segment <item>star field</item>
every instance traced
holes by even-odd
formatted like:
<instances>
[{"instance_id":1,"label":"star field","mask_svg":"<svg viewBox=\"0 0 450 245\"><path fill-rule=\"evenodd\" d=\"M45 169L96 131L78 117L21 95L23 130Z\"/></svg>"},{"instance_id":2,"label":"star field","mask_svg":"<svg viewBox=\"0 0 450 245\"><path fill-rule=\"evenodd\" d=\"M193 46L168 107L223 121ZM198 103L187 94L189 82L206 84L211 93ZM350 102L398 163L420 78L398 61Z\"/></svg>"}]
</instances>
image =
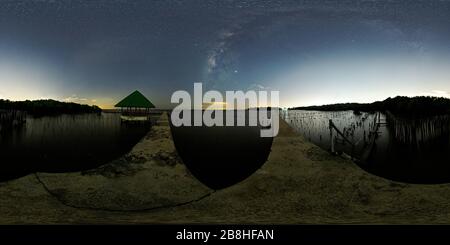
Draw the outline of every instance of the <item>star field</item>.
<instances>
[{"instance_id":1,"label":"star field","mask_svg":"<svg viewBox=\"0 0 450 245\"><path fill-rule=\"evenodd\" d=\"M450 63L450 1L267 1L249 0L137 1L117 0L99 1L41 0L11 1L7 0L0 3L0 97L14 100L47 98L96 104L106 108L131 91L138 89L145 94L159 107L170 107L170 96L176 89L191 90L193 82L204 82L206 89L228 90L265 89L280 90L282 105L291 106L357 101L368 102L396 95L434 95L440 90L439 96L450 96L450 75L446 68Z\"/></svg>"}]
</instances>

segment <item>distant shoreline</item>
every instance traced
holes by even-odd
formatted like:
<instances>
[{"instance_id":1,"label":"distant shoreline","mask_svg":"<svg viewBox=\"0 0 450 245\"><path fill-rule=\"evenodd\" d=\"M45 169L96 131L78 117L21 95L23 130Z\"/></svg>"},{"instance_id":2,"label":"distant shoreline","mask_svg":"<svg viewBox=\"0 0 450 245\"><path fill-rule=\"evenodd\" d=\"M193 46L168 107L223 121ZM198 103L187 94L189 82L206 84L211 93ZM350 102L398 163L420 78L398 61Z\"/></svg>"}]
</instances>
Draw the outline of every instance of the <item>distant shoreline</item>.
<instances>
[{"instance_id":1,"label":"distant shoreline","mask_svg":"<svg viewBox=\"0 0 450 245\"><path fill-rule=\"evenodd\" d=\"M36 100L14 101L0 99L0 110L11 110L22 111L32 115L41 116L51 115L68 114L93 113L98 113L102 111L98 106L92 105L87 105L79 104L71 102L62 102L50 99L46 100Z\"/></svg>"},{"instance_id":2,"label":"distant shoreline","mask_svg":"<svg viewBox=\"0 0 450 245\"><path fill-rule=\"evenodd\" d=\"M450 114L450 99L439 97L430 97L426 96L412 97L397 96L397 97L371 103L342 103L317 106L295 107L290 108L287 110L332 111L345 111L352 110L356 112L362 112L389 111L396 115L407 117L420 117L440 115L446 115Z\"/></svg>"}]
</instances>

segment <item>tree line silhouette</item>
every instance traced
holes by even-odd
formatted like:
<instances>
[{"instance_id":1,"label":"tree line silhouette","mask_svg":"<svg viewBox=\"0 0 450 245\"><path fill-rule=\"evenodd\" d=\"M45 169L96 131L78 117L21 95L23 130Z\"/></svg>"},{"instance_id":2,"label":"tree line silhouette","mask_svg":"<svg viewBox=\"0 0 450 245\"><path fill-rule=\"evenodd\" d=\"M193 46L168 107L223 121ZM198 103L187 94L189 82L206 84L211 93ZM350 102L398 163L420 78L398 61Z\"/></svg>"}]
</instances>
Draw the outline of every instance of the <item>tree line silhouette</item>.
<instances>
[{"instance_id":1,"label":"tree line silhouette","mask_svg":"<svg viewBox=\"0 0 450 245\"><path fill-rule=\"evenodd\" d=\"M92 105L84 105L71 102L62 102L54 100L49 99L43 100L39 100L13 101L0 99L0 110L11 110L24 111L32 115L40 116L49 115L66 114L89 113L97 113L102 111L98 106Z\"/></svg>"},{"instance_id":2,"label":"tree line silhouette","mask_svg":"<svg viewBox=\"0 0 450 245\"><path fill-rule=\"evenodd\" d=\"M297 107L289 108L291 110L306 110L329 111L337 111L352 110L356 112L363 111L367 112L382 111L389 111L393 114L405 117L422 117L440 115L450 114L450 99L439 97L422 96L414 97L398 96L394 98L390 98L390 97L383 101L379 101L371 103L347 103L333 104L318 106Z\"/></svg>"}]
</instances>

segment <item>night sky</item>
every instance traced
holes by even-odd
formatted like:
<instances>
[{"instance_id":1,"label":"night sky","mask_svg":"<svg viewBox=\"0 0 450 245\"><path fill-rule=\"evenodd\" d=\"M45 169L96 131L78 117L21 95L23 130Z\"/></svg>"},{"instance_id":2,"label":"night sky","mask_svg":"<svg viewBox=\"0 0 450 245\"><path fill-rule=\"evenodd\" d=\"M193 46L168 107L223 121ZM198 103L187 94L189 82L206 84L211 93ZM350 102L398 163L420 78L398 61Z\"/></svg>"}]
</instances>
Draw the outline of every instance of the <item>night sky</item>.
<instances>
[{"instance_id":1,"label":"night sky","mask_svg":"<svg viewBox=\"0 0 450 245\"><path fill-rule=\"evenodd\" d=\"M206 90L279 90L281 107L316 105L341 102L370 102L398 95L412 96L427 95L450 97L450 1L318 1L206 0L190 1L172 0L150 1L115 0L92 1L47 0L0 0L0 98L15 100L48 98L97 105L109 109L120 99L138 88L158 107L171 107L170 96L176 90L193 90L193 82L203 82Z\"/></svg>"}]
</instances>

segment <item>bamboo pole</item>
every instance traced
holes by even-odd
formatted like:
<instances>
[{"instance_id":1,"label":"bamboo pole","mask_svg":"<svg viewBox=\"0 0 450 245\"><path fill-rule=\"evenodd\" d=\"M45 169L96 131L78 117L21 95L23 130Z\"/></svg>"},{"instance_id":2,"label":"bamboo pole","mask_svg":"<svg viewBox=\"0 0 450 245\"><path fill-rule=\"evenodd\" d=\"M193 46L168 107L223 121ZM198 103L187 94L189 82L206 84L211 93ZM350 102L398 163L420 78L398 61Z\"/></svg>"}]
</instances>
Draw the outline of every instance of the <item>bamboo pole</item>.
<instances>
[{"instance_id":1,"label":"bamboo pole","mask_svg":"<svg viewBox=\"0 0 450 245\"><path fill-rule=\"evenodd\" d=\"M333 123L331 119L329 121L330 137L331 153L335 153L334 140L333 127Z\"/></svg>"}]
</instances>

